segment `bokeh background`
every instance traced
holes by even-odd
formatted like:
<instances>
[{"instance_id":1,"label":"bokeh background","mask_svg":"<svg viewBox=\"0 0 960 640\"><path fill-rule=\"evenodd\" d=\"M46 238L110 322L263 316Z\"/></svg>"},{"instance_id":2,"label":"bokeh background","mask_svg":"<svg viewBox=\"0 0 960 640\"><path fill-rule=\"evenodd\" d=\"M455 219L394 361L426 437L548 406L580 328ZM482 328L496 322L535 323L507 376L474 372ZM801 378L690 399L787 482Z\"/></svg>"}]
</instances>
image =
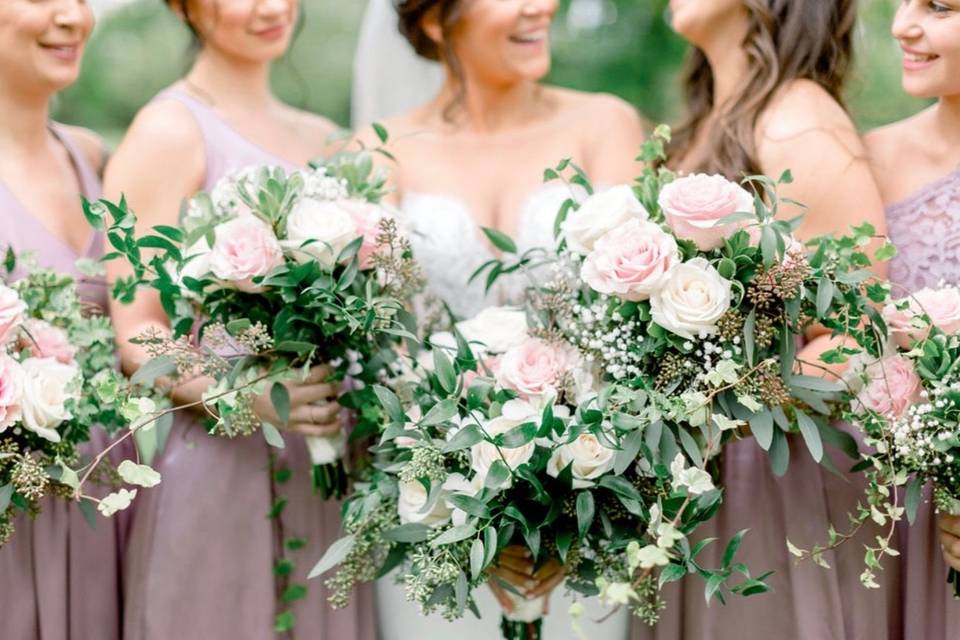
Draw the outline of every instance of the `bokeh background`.
<instances>
[{"instance_id":1,"label":"bokeh background","mask_svg":"<svg viewBox=\"0 0 960 640\"><path fill-rule=\"evenodd\" d=\"M555 65L550 82L573 88L614 93L634 104L652 122L674 122L681 114L678 79L685 54L685 44L671 32L665 16L666 0L564 0L554 36ZM161 0L90 0L99 18L79 82L57 98L54 115L62 121L94 128L115 145L137 110L162 88L179 78L189 66L191 55L187 30L172 16ZM287 57L275 66L274 82L277 93L291 104L326 115L345 127L349 124L352 63L366 0L303 0L306 16L304 27ZM899 86L900 66L898 49L888 32L898 0L861 0L861 22L858 32L858 68L850 88L849 103L859 126L865 130L906 116L924 107L924 103L905 96Z\"/></svg>"}]
</instances>

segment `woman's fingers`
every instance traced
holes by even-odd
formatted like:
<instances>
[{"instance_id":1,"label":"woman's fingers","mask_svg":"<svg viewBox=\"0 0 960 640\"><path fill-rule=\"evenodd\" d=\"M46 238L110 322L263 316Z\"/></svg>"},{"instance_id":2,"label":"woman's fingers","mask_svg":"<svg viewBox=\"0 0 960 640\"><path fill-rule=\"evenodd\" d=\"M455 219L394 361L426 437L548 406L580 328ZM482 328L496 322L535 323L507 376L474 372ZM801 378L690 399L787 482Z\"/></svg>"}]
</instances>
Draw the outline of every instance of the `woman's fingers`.
<instances>
[{"instance_id":1,"label":"woman's fingers","mask_svg":"<svg viewBox=\"0 0 960 640\"><path fill-rule=\"evenodd\" d=\"M537 583L530 575L502 566L492 567L489 572L494 575L522 590L531 589L537 586Z\"/></svg>"},{"instance_id":2,"label":"woman's fingers","mask_svg":"<svg viewBox=\"0 0 960 640\"><path fill-rule=\"evenodd\" d=\"M506 590L497 583L495 579L492 578L488 580L488 584L495 597L504 611L510 613L513 611L514 607L513 603Z\"/></svg>"},{"instance_id":3,"label":"woman's fingers","mask_svg":"<svg viewBox=\"0 0 960 640\"><path fill-rule=\"evenodd\" d=\"M534 564L529 560L512 556L501 555L497 561L497 566L505 567L522 574L533 577L534 573Z\"/></svg>"},{"instance_id":4,"label":"woman's fingers","mask_svg":"<svg viewBox=\"0 0 960 640\"><path fill-rule=\"evenodd\" d=\"M339 423L339 415L342 409L340 405L336 403L325 403L321 404L310 404L298 406L291 409L288 424L301 424L328 425L332 423Z\"/></svg>"},{"instance_id":5,"label":"woman's fingers","mask_svg":"<svg viewBox=\"0 0 960 640\"><path fill-rule=\"evenodd\" d=\"M299 385L293 385L288 387L291 405L295 407L301 405L310 404L333 400L339 395L339 385L335 384L319 383L321 384Z\"/></svg>"},{"instance_id":6,"label":"woman's fingers","mask_svg":"<svg viewBox=\"0 0 960 640\"><path fill-rule=\"evenodd\" d=\"M321 437L323 438L335 436L342 430L340 424L320 425L298 423L284 429L285 432L291 432L310 437Z\"/></svg>"},{"instance_id":7,"label":"woman's fingers","mask_svg":"<svg viewBox=\"0 0 960 640\"><path fill-rule=\"evenodd\" d=\"M944 515L940 515L938 523L940 530L956 537L960 537L960 516Z\"/></svg>"},{"instance_id":8,"label":"woman's fingers","mask_svg":"<svg viewBox=\"0 0 960 640\"><path fill-rule=\"evenodd\" d=\"M313 384L325 382L332 372L332 369L327 365L320 365L312 368L310 370L303 382L305 384Z\"/></svg>"},{"instance_id":9,"label":"woman's fingers","mask_svg":"<svg viewBox=\"0 0 960 640\"><path fill-rule=\"evenodd\" d=\"M526 593L526 596L531 599L536 597L547 596L562 582L565 576L563 570L556 572L543 580L539 581L537 585Z\"/></svg>"},{"instance_id":10,"label":"woman's fingers","mask_svg":"<svg viewBox=\"0 0 960 640\"><path fill-rule=\"evenodd\" d=\"M519 545L511 545L501 550L499 555L502 557L505 556L520 558L530 558L531 555L528 549Z\"/></svg>"}]
</instances>

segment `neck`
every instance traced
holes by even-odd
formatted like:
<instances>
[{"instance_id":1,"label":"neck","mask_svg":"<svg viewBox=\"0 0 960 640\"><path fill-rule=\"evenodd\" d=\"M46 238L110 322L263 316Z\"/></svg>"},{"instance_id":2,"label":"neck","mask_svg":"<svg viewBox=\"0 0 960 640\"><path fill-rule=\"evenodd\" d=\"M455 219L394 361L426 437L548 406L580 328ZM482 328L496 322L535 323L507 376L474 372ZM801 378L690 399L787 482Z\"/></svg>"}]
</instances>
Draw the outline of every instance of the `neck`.
<instances>
[{"instance_id":1,"label":"neck","mask_svg":"<svg viewBox=\"0 0 960 640\"><path fill-rule=\"evenodd\" d=\"M701 46L713 73L714 110L720 109L737 96L749 74L749 66L747 56L741 44L747 36L748 21L741 16L732 16L722 25L717 25L716 35L709 42ZM730 46L734 42L738 46Z\"/></svg>"},{"instance_id":2,"label":"neck","mask_svg":"<svg viewBox=\"0 0 960 640\"><path fill-rule=\"evenodd\" d=\"M947 148L947 153L955 155L960 142L960 95L942 97L936 107L935 116L936 127Z\"/></svg>"},{"instance_id":3,"label":"neck","mask_svg":"<svg viewBox=\"0 0 960 640\"><path fill-rule=\"evenodd\" d=\"M511 129L530 121L536 107L540 88L535 82L525 81L509 84L496 84L469 80L461 82L448 73L447 79L440 92L430 105L440 112L445 111L450 104L457 103L454 119L459 128L478 132L489 133Z\"/></svg>"},{"instance_id":4,"label":"neck","mask_svg":"<svg viewBox=\"0 0 960 640\"><path fill-rule=\"evenodd\" d=\"M48 129L50 114L49 102L52 94L44 91L25 91L19 87L4 86L0 82L0 121L4 122L0 130L0 146L10 149L36 149L50 139Z\"/></svg>"},{"instance_id":5,"label":"neck","mask_svg":"<svg viewBox=\"0 0 960 640\"><path fill-rule=\"evenodd\" d=\"M259 110L271 105L275 101L270 86L270 67L268 63L244 61L225 55L218 51L205 48L200 53L185 80L190 87L217 106L241 106L245 109Z\"/></svg>"}]
</instances>

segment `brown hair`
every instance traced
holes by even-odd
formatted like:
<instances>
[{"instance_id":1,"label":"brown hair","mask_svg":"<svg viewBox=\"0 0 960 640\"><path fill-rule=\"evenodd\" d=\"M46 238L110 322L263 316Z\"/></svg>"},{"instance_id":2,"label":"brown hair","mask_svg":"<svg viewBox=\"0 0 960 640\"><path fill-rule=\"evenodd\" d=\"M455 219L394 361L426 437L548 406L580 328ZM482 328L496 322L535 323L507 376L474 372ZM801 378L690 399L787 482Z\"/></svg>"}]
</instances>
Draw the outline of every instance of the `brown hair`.
<instances>
[{"instance_id":1,"label":"brown hair","mask_svg":"<svg viewBox=\"0 0 960 640\"><path fill-rule=\"evenodd\" d=\"M424 58L446 64L451 74L459 85L457 97L444 109L444 118L449 121L453 119L453 112L463 101L466 91L463 72L453 48L451 35L453 28L460 16L461 0L401 0L396 5L399 23L399 31L410 43L418 55ZM433 40L423 28L423 19L432 11L439 11L438 18L442 30L443 40L442 45Z\"/></svg>"},{"instance_id":2,"label":"brown hair","mask_svg":"<svg viewBox=\"0 0 960 640\"><path fill-rule=\"evenodd\" d=\"M699 170L712 173L720 173L733 180L761 172L756 152L755 133L758 120L782 87L792 81L802 79L815 81L842 105L844 86L853 63L853 36L856 23L856 0L744 0L750 15L748 32L741 45L747 55L750 75L724 110L710 135L706 160ZM695 48L689 60L684 86L689 115L675 131L669 151L672 158L682 157L707 121L715 106L713 71L703 51Z\"/></svg>"}]
</instances>

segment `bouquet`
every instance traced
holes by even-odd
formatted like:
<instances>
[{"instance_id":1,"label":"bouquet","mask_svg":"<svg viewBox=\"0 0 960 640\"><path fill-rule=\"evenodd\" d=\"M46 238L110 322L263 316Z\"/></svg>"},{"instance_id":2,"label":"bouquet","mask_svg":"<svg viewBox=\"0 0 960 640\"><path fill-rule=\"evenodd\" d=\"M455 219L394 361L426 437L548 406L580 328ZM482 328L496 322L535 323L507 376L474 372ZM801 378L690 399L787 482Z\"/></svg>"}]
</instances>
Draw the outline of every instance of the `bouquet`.
<instances>
[{"instance_id":1,"label":"bouquet","mask_svg":"<svg viewBox=\"0 0 960 640\"><path fill-rule=\"evenodd\" d=\"M305 377L313 364L330 364L336 370L330 381L342 381L349 375L354 388L339 399L343 405L357 410L358 422L353 435L360 438L380 421L369 383L377 380L381 369L392 360L392 350L398 338L408 335L403 301L419 287L419 274L408 244L390 213L378 204L384 192L384 175L374 169L369 152L340 154L305 171L256 166L224 177L211 192L197 195L182 213L180 226L157 226L150 235L136 239L132 230L136 219L124 203L86 203L87 216L96 227L105 229L115 251L104 259L125 258L133 267L133 276L117 282L114 293L120 300L130 300L139 286L156 289L175 331L172 338L155 333L140 337L155 358L145 365L150 377L173 374L182 379L203 374L215 380L203 402L213 419L212 433L230 437L249 434L260 429L270 445L284 446L276 425L261 422L252 409L253 400L268 389L279 420L287 423L291 402L283 382ZM308 437L315 488L325 498L342 496L347 480L342 461L344 437ZM140 254L145 248L154 251L149 259Z\"/></svg>"},{"instance_id":2,"label":"bouquet","mask_svg":"<svg viewBox=\"0 0 960 640\"><path fill-rule=\"evenodd\" d=\"M762 593L766 575L755 577L735 557L745 531L727 541L721 567L705 568L696 558L712 540L692 544L691 537L719 509L722 493L714 481L711 462L731 438L752 434L769 454L775 472L785 473L790 451L786 433L800 432L813 458L826 461L822 439L853 445L852 440L827 422L840 388L819 378L796 374L796 341L813 322L869 336L870 301L865 284L870 259L858 249L873 236L868 226L849 238L819 241L811 253L790 237L800 220L779 220L775 182L759 176L748 181L757 194L717 176L676 177L664 169L648 168L635 184L595 194L585 174L567 161L545 173L548 180L564 179L589 197L567 200L556 219L557 248L537 248L518 256L515 242L497 231L485 230L490 242L513 259L494 259L478 270L490 287L501 274L526 271L532 283L525 309L489 309L446 334L432 336L398 383L376 389L387 415L370 478L343 507L348 536L332 546L311 575L341 567L328 582L338 607L355 582L375 578L401 563L408 598L428 613L439 609L447 617L461 616L505 546L522 545L539 564L557 560L566 567L566 587L614 606L625 606L652 625L663 605L657 597L660 586L694 572L704 578L706 599ZM542 603L529 603L510 585L517 597L516 614L502 623L506 639L538 637ZM642 152L648 163L662 157L663 128Z\"/></svg>"},{"instance_id":3,"label":"bouquet","mask_svg":"<svg viewBox=\"0 0 960 640\"><path fill-rule=\"evenodd\" d=\"M98 315L85 315L74 278L28 265L28 275L12 282L7 278L0 280L0 547L14 534L14 518L19 511L35 516L41 512L42 499L49 496L78 500L85 517L93 519L98 509L106 517L128 506L138 490L121 489L102 498L85 494L82 489L102 458L86 464L81 459L79 446L90 441L91 429L97 424L113 435L129 423L131 411L138 406L136 399L117 403L122 391L130 386L115 368L115 346L113 329L108 318ZM109 472L96 479L114 485L118 479L139 486L153 486L160 478L150 468L125 459L117 468L119 478L111 478ZM14 271L16 256L9 251L4 266L8 275Z\"/></svg>"},{"instance_id":4,"label":"bouquet","mask_svg":"<svg viewBox=\"0 0 960 640\"><path fill-rule=\"evenodd\" d=\"M952 285L920 290L902 299L888 302L882 313L884 325L876 329L883 348L879 352L866 348L852 357L846 379L844 419L859 426L869 448L860 466L869 478L867 493L857 513L851 515L851 531L842 534L831 529L827 549L848 541L865 522L872 520L881 526L888 525L888 534L865 549L865 570L860 578L866 587L876 588L875 574L885 556L895 556L899 553L890 546L897 524L905 515L911 524L916 518L924 485L931 484L934 505L940 512L960 515L960 431L957 426L960 413L960 290ZM955 594L960 599L960 576L952 569L948 575ZM821 546L810 551L793 549L800 558L811 554L816 561Z\"/></svg>"}]
</instances>

